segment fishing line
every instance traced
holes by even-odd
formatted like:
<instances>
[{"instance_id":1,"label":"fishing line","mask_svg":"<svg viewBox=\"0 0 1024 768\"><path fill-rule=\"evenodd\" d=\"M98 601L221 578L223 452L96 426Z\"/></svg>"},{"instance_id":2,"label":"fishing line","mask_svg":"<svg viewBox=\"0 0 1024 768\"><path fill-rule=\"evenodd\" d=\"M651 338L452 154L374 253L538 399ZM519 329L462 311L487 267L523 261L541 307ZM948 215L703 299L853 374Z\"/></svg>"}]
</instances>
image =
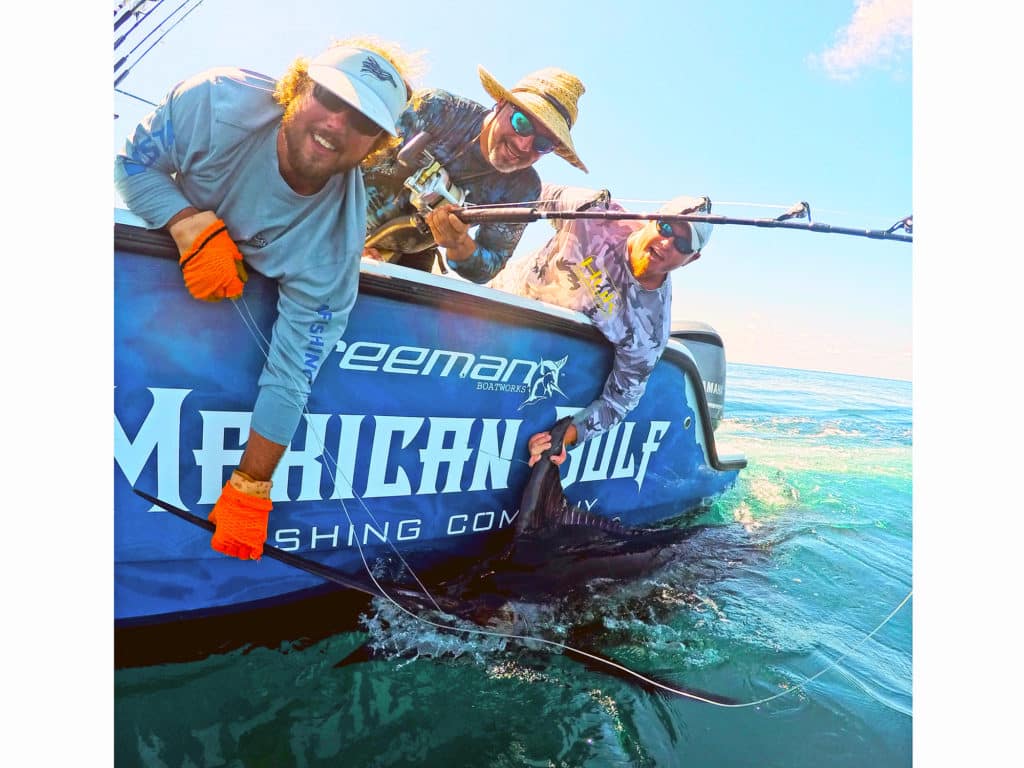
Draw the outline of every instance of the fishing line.
<instances>
[{"instance_id":1,"label":"fishing line","mask_svg":"<svg viewBox=\"0 0 1024 768\"><path fill-rule=\"evenodd\" d=\"M639 680L684 697L711 704L722 704L693 693L666 686L618 663L562 643L544 638L484 629L476 626L459 626L437 622L413 612L397 601L377 579L368 562L358 535L354 539L366 574L383 597L400 611L416 621L439 630L457 633L468 633L501 639L540 643L585 657L599 663L615 668ZM330 460L323 463L333 483L336 484L335 469L342 474L355 498L359 501L365 512L379 529L380 525L360 495L356 493L352 480L338 467L336 459L327 448L325 436L319 434L311 420L307 418L307 433L311 433L319 440L323 455ZM257 323L243 295L232 302L243 324L264 356L268 355L269 343ZM440 607L432 594L405 560L393 542L388 539L387 543L440 614L450 615ZM356 529L344 500L339 498L339 503L352 531ZM304 414L310 416L308 407L304 406Z\"/></svg>"},{"instance_id":2,"label":"fishing line","mask_svg":"<svg viewBox=\"0 0 1024 768\"><path fill-rule=\"evenodd\" d=\"M567 652L580 655L602 664L613 667L638 679L668 690L678 695L709 703L719 703L690 692L674 689L652 680L615 662L559 642L537 637L484 629L476 626L459 626L439 623L412 612L396 600L375 577L367 561L359 536L354 537L365 572L382 596L400 611L417 621L440 630L459 633L469 633L502 639L545 644ZM311 432L320 442L323 455L330 460L323 463L333 483L337 483L334 469L342 474L353 494L369 517L380 528L379 524L361 496L357 494L350 478L338 468L336 459L327 448L325 437L318 432L312 422L307 418L307 433ZM264 345L268 343L265 336L255 323L254 318L243 297L233 302L243 323L249 331L261 352L266 356ZM440 607L432 594L405 560L394 544L389 538L387 542L423 592L440 614L450 615ZM344 500L339 498L340 505L351 529L355 527ZM305 415L309 415L308 407L304 407ZM245 307L245 313L239 308L239 304Z\"/></svg>"},{"instance_id":3,"label":"fishing line","mask_svg":"<svg viewBox=\"0 0 1024 768\"><path fill-rule=\"evenodd\" d=\"M476 626L459 626L437 622L413 612L397 601L378 580L370 567L358 535L353 537L365 572L382 597L415 621L442 631L471 634L499 639L538 643L589 659L594 662L617 670L644 684L683 698L724 708L739 709L758 706L803 689L816 679L832 669L885 626L912 597L912 589L902 600L878 625L855 645L818 672L797 685L773 695L750 702L732 703L718 701L665 684L612 660L557 641L535 636L486 629ZM325 436L318 432L311 418L306 418L307 431L319 440L323 455L329 460L323 463L332 482L336 487L337 477L335 471L339 472L367 515L379 529L380 525L360 495L356 493L352 480L339 467L336 459L327 448ZM258 326L244 298L232 301L243 323L265 358L268 354L269 342ZM389 546L438 612L443 615L450 615L440 607L436 600L390 539L386 539ZM356 530L344 500L339 498L339 503L352 532ZM307 406L303 406L304 415L311 416Z\"/></svg>"},{"instance_id":4,"label":"fishing line","mask_svg":"<svg viewBox=\"0 0 1024 768\"><path fill-rule=\"evenodd\" d=\"M329 461L324 461L324 466L332 483L336 488L337 478L335 470L341 473L353 495L357 499L375 526L380 529L380 524L366 505L361 496L356 493L353 480L338 468L337 460L326 447L326 438L317 431L311 418L307 405L302 408L306 417L307 434L311 433L319 441L322 453ZM244 324L251 333L265 359L269 352L269 342L258 326L244 298L233 302ZM420 587L424 594L434 605L439 612L444 613L433 596L419 578L390 539L386 539L389 546ZM374 576L365 556L358 536L353 537L357 546L364 569L377 589L397 606L401 607L387 592ZM350 528L350 532L355 532L356 528L343 498L338 498L339 502ZM238 308L239 302L245 307L245 314Z\"/></svg>"},{"instance_id":5,"label":"fishing line","mask_svg":"<svg viewBox=\"0 0 1024 768\"><path fill-rule=\"evenodd\" d=\"M899 612L912 596L912 589L891 612L870 632L855 645L812 676L796 686L766 698L752 702L735 705L720 705L720 706L743 707L757 706L771 701L798 690L802 689L819 677L834 668L838 663L851 654L880 630Z\"/></svg>"}]
</instances>

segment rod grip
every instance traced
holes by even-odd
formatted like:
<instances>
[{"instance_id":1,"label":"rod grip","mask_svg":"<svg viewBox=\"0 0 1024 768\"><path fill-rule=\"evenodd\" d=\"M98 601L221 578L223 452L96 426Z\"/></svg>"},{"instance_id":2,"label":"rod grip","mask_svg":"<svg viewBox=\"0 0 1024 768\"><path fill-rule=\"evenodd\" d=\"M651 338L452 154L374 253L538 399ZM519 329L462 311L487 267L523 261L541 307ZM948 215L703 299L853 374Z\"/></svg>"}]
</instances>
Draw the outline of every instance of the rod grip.
<instances>
[{"instance_id":1,"label":"rod grip","mask_svg":"<svg viewBox=\"0 0 1024 768\"><path fill-rule=\"evenodd\" d=\"M534 208L511 207L477 208L458 208L451 211L462 221L468 224L478 224L491 222L510 223L526 223L535 221L541 218L541 214Z\"/></svg>"}]
</instances>

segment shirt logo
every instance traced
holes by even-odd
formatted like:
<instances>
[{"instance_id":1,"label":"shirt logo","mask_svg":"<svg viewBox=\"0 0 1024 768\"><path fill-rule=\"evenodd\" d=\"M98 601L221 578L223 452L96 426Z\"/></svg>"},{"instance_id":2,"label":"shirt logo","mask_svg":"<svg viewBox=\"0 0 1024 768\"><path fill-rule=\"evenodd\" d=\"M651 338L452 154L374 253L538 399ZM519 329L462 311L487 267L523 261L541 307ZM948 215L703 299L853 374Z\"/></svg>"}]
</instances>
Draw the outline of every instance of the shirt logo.
<instances>
[{"instance_id":1,"label":"shirt logo","mask_svg":"<svg viewBox=\"0 0 1024 768\"><path fill-rule=\"evenodd\" d=\"M247 240L237 242L258 249L262 249L268 245L268 240L261 234L257 234Z\"/></svg>"},{"instance_id":2,"label":"shirt logo","mask_svg":"<svg viewBox=\"0 0 1024 768\"><path fill-rule=\"evenodd\" d=\"M398 88L397 84L391 74L385 70L375 58L367 57L363 62L360 71L365 72L373 76L382 81L389 81L393 87Z\"/></svg>"},{"instance_id":3,"label":"shirt logo","mask_svg":"<svg viewBox=\"0 0 1024 768\"><path fill-rule=\"evenodd\" d=\"M580 277L594 298L596 306L602 311L609 315L614 313L615 307L616 292L612 284L598 268L593 263L593 256L589 256L579 264Z\"/></svg>"}]
</instances>

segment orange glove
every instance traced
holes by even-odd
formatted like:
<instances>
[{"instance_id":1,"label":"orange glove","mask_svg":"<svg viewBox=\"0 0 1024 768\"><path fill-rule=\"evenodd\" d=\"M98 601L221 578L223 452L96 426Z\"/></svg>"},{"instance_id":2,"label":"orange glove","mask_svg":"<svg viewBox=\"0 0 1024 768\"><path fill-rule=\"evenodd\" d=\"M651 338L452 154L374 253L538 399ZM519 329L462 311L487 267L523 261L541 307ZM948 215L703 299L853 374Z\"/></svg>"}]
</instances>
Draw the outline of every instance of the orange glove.
<instances>
[{"instance_id":1,"label":"orange glove","mask_svg":"<svg viewBox=\"0 0 1024 768\"><path fill-rule=\"evenodd\" d=\"M182 253L179 261L187 289L194 298L209 301L218 301L224 298L235 299L241 296L247 276L240 252L229 234L223 221L210 212L198 215L204 217L200 223L213 216L212 222L197 235L189 248Z\"/></svg>"},{"instance_id":2,"label":"orange glove","mask_svg":"<svg viewBox=\"0 0 1024 768\"><path fill-rule=\"evenodd\" d=\"M272 506L269 496L271 481L257 481L236 469L224 488L208 519L217 525L211 541L212 549L243 560L258 559L262 556L264 543L267 537L268 519Z\"/></svg>"}]
</instances>

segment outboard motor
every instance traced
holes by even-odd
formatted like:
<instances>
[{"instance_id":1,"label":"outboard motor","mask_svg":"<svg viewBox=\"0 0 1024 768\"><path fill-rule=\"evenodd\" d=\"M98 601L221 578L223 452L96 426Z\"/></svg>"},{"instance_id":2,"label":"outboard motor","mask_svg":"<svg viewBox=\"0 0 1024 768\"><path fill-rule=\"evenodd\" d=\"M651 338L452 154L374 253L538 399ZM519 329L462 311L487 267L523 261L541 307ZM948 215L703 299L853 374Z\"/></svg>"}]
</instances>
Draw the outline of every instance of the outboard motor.
<instances>
[{"instance_id":1,"label":"outboard motor","mask_svg":"<svg viewBox=\"0 0 1024 768\"><path fill-rule=\"evenodd\" d=\"M707 400L712 430L716 429L723 417L726 383L726 361L722 339L712 326L698 321L673 321L670 337L682 343L688 349L695 359Z\"/></svg>"}]
</instances>

